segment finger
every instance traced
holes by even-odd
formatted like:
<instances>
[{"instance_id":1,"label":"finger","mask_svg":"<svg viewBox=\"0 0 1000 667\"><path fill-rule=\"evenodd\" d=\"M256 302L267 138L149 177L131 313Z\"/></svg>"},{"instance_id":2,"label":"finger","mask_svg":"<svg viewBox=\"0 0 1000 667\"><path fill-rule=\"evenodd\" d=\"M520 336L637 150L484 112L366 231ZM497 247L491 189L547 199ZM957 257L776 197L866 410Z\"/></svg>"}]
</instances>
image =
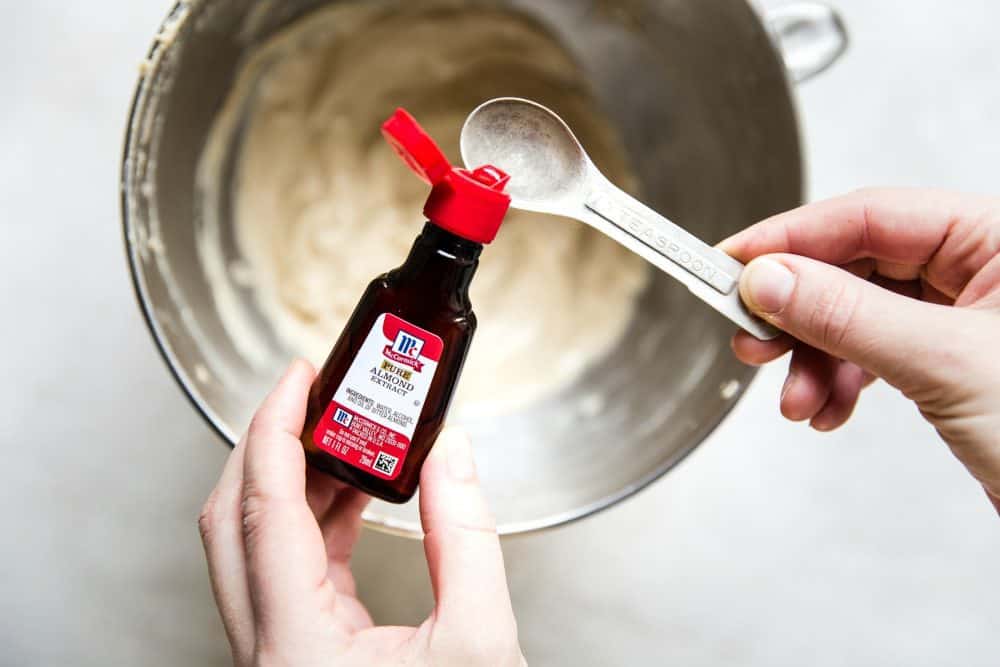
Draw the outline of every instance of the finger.
<instances>
[{"instance_id":1,"label":"finger","mask_svg":"<svg viewBox=\"0 0 1000 667\"><path fill-rule=\"evenodd\" d=\"M334 584L337 592L352 596L356 594L355 582L350 569L350 563L354 548L359 538L363 523L362 514L371 499L368 495L356 489L344 486L337 493L335 498L325 514L320 518L320 527L326 548L328 566L327 575Z\"/></svg>"},{"instance_id":2,"label":"finger","mask_svg":"<svg viewBox=\"0 0 1000 667\"><path fill-rule=\"evenodd\" d=\"M846 423L852 414L856 405L865 381L865 372L858 366L849 362L841 362L835 375L828 400L819 412L811 419L810 426L819 431L832 431Z\"/></svg>"},{"instance_id":3,"label":"finger","mask_svg":"<svg viewBox=\"0 0 1000 667\"><path fill-rule=\"evenodd\" d=\"M357 599L356 583L350 567L351 558L362 527L362 512L370 501L369 496L318 470L307 466L306 477L306 497L323 537L327 555L327 578L333 585L336 596L335 618L346 633L351 634L373 625L372 620L366 609Z\"/></svg>"},{"instance_id":4,"label":"finger","mask_svg":"<svg viewBox=\"0 0 1000 667\"><path fill-rule=\"evenodd\" d=\"M946 306L950 306L954 305L954 300L938 290L924 279L920 280L920 293L919 298L924 301L935 304Z\"/></svg>"},{"instance_id":5,"label":"finger","mask_svg":"<svg viewBox=\"0 0 1000 667\"><path fill-rule=\"evenodd\" d=\"M769 363L781 357L794 347L795 340L786 333L770 341L762 341L744 331L739 331L733 337L731 343L732 349L739 360L747 365L757 366Z\"/></svg>"},{"instance_id":6,"label":"finger","mask_svg":"<svg viewBox=\"0 0 1000 667\"><path fill-rule=\"evenodd\" d=\"M794 349L787 379L781 395L781 412L790 421L802 421L810 419L817 414L829 399L835 373L840 362L827 354L809 346L800 344Z\"/></svg>"},{"instance_id":7,"label":"finger","mask_svg":"<svg viewBox=\"0 0 1000 667\"><path fill-rule=\"evenodd\" d=\"M978 308L990 308L1000 310L1000 250L998 250L995 257L983 267L967 285L955 301L955 305L962 307L967 306L974 306ZM1000 229L1000 224L993 228ZM996 234L997 238L1000 238L1000 234Z\"/></svg>"},{"instance_id":8,"label":"finger","mask_svg":"<svg viewBox=\"0 0 1000 667\"><path fill-rule=\"evenodd\" d=\"M330 475L311 467L306 468L306 498L322 534L328 560L327 577L331 579L337 592L353 596L356 590L355 584L349 565L353 544L360 531L362 505L357 510L358 531L348 530L353 536L349 547L345 548L342 542L344 535L343 517L345 513L345 505L350 498L363 499L365 506L369 499Z\"/></svg>"},{"instance_id":9,"label":"finger","mask_svg":"<svg viewBox=\"0 0 1000 667\"><path fill-rule=\"evenodd\" d=\"M921 265L912 263L900 263L882 260L876 262L874 273L886 279L899 282L909 283L918 280L921 276L923 267Z\"/></svg>"},{"instance_id":10,"label":"finger","mask_svg":"<svg viewBox=\"0 0 1000 667\"><path fill-rule=\"evenodd\" d=\"M929 190L887 189L861 191L810 205L779 215L753 226L720 244L721 249L745 263L764 254L785 253L807 256L830 264L841 265L868 256L889 264L926 266L925 274L928 280L944 293L955 298L983 266L1000 251L1000 237L990 232L997 224L998 201L991 198Z\"/></svg>"},{"instance_id":11,"label":"finger","mask_svg":"<svg viewBox=\"0 0 1000 667\"><path fill-rule=\"evenodd\" d=\"M480 487L470 445L465 435L455 431L446 431L438 440L424 466L421 476L420 511L425 536L424 544L436 601L436 623L467 635L494 634L502 637L514 622L504 568L503 558L494 520Z\"/></svg>"},{"instance_id":12,"label":"finger","mask_svg":"<svg viewBox=\"0 0 1000 667\"><path fill-rule=\"evenodd\" d=\"M335 500L337 492L347 486L328 474L307 465L306 472L306 498L311 509L318 522L324 517Z\"/></svg>"},{"instance_id":13,"label":"finger","mask_svg":"<svg viewBox=\"0 0 1000 667\"><path fill-rule=\"evenodd\" d=\"M875 273L876 261L869 258L864 258L841 265L842 269L860 278L869 279Z\"/></svg>"},{"instance_id":14,"label":"finger","mask_svg":"<svg viewBox=\"0 0 1000 667\"><path fill-rule=\"evenodd\" d=\"M901 296L913 299L920 299L922 292L920 281L898 281L880 276L876 276L871 279L872 284L876 285Z\"/></svg>"},{"instance_id":15,"label":"finger","mask_svg":"<svg viewBox=\"0 0 1000 667\"><path fill-rule=\"evenodd\" d=\"M243 438L228 458L218 484L203 507L199 520L199 527L206 556L213 593L234 657L235 664L249 664L254 649L254 620L248 583L243 540L241 507L244 457L247 439Z\"/></svg>"},{"instance_id":16,"label":"finger","mask_svg":"<svg viewBox=\"0 0 1000 667\"><path fill-rule=\"evenodd\" d=\"M963 328L953 326L956 310L901 297L831 266L809 259L788 255L774 255L753 260L742 273L740 286L741 296L755 313L800 340L835 357L850 361L883 378L904 391L931 386L943 386L954 381L955 365L935 363L956 340Z\"/></svg>"},{"instance_id":17,"label":"finger","mask_svg":"<svg viewBox=\"0 0 1000 667\"><path fill-rule=\"evenodd\" d=\"M299 361L293 364L253 418L248 435L244 469L244 484L242 504L247 567L258 632L265 635L276 629L272 625L297 624L310 605L303 603L315 593L326 579L326 556L321 533L305 497L305 458L299 438L304 421L308 392L316 374L307 363Z\"/></svg>"}]
</instances>

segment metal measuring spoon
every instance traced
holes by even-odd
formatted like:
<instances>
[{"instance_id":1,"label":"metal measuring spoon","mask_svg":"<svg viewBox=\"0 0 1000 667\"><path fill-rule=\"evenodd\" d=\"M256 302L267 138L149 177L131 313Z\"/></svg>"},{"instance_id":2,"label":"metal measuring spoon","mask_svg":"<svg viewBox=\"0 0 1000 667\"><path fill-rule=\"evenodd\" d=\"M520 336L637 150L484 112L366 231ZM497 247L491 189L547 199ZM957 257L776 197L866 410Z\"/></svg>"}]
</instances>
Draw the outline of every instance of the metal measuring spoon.
<instances>
[{"instance_id":1,"label":"metal measuring spoon","mask_svg":"<svg viewBox=\"0 0 1000 667\"><path fill-rule=\"evenodd\" d=\"M514 208L575 218L615 240L687 286L691 292L736 324L761 340L773 339L780 334L778 330L751 314L739 297L738 280L745 265L710 246L616 187L598 170L566 123L549 109L532 101L516 98L500 98L485 103L472 112L466 121L461 134L461 153L466 166L493 165L512 175L507 188Z\"/></svg>"}]
</instances>

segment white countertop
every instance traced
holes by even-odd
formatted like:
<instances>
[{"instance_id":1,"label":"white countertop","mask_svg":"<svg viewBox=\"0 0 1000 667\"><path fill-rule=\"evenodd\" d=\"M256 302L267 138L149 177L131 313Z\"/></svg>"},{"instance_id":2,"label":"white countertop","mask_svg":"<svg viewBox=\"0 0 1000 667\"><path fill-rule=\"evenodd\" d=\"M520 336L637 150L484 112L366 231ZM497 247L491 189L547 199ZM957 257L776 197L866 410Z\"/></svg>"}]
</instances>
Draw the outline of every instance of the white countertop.
<instances>
[{"instance_id":1,"label":"white countertop","mask_svg":"<svg viewBox=\"0 0 1000 667\"><path fill-rule=\"evenodd\" d=\"M8 7L0 41L0 80L6 93L0 125L0 194L2 225L4 383L0 390L0 437L4 448L0 516L6 535L0 557L0 663L14 665L225 665L229 654L211 599L196 527L196 515L227 452L189 407L156 354L133 300L119 233L117 178L122 132L138 64L167 4L151 0L105 0L99 3L35 0ZM954 665L977 667L998 664L996 600L1000 584L1000 524L990 504L912 407L882 385L869 391L850 426L829 436L781 421L776 406L783 368L765 370L729 419L689 460L649 490L610 511L563 529L507 540L505 549L524 649L533 665ZM995 52L1000 5L989 0L884 2L837 0L853 33L853 47L842 64L800 90L814 198L872 184L930 185L996 192L1000 161L1000 61ZM429 609L428 587L419 544L366 533L357 563L361 592L381 622L415 622Z\"/></svg>"}]
</instances>

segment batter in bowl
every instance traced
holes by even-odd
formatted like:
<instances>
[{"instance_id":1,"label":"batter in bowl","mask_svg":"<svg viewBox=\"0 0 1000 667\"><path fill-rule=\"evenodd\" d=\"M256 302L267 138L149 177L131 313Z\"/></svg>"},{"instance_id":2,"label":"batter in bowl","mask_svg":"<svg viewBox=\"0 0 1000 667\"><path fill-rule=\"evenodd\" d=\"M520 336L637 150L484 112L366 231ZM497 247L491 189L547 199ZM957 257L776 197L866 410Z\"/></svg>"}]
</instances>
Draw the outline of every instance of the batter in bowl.
<instances>
[{"instance_id":1,"label":"batter in bowl","mask_svg":"<svg viewBox=\"0 0 1000 667\"><path fill-rule=\"evenodd\" d=\"M198 175L206 201L219 201L223 156L236 150L236 169L230 192L232 230L243 261L226 261L220 245L220 216L206 211L200 249L224 323L237 346L254 364L279 364L237 294L249 288L255 309L270 323L284 354L299 354L321 365L372 276L401 264L422 223L421 210L428 190L408 172L380 138L379 125L398 105L408 108L454 159L458 159L458 137L465 116L483 100L500 95L529 97L553 106L575 130L601 169L616 183L634 184L615 132L597 110L579 67L546 30L516 15L488 10L452 10L444 3L427 2L406 10L381 11L377 2L333 7L309 16L261 48L251 57L215 126ZM484 252L471 296L481 322L459 386L454 409L458 415L498 414L549 395L576 379L586 367L605 356L620 340L633 317L638 297L649 281L651 268L640 258L580 223L512 210L495 244Z\"/></svg>"}]
</instances>

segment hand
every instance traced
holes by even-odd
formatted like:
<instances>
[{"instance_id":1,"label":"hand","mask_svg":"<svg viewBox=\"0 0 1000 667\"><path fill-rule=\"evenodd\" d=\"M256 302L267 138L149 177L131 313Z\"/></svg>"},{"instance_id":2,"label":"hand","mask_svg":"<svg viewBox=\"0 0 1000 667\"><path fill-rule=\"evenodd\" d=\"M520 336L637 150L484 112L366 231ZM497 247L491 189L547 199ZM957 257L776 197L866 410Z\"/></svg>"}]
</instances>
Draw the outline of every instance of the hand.
<instances>
[{"instance_id":1,"label":"hand","mask_svg":"<svg viewBox=\"0 0 1000 667\"><path fill-rule=\"evenodd\" d=\"M307 396L316 373L305 362L296 362L257 412L248 433L235 448L199 519L214 593L237 665L355 665L359 666L400 665L523 666L495 524L480 489L470 446L463 436L454 433L442 435L422 469L420 498L425 550L436 601L435 609L421 627L375 627L367 611L357 598L349 561L361 528L361 513L369 497L307 467L299 438L304 420Z\"/></svg>"},{"instance_id":2,"label":"hand","mask_svg":"<svg viewBox=\"0 0 1000 667\"><path fill-rule=\"evenodd\" d=\"M723 243L720 248L748 264L740 283L741 295L752 311L790 334L772 342L760 342L741 332L732 341L737 356L748 364L764 364L793 349L789 374L781 396L781 412L791 420L809 420L816 430L833 430L849 419L863 386L880 376L913 401L971 473L981 482L1000 512L1000 200L920 190L867 190L778 215L748 229Z\"/></svg>"}]
</instances>

